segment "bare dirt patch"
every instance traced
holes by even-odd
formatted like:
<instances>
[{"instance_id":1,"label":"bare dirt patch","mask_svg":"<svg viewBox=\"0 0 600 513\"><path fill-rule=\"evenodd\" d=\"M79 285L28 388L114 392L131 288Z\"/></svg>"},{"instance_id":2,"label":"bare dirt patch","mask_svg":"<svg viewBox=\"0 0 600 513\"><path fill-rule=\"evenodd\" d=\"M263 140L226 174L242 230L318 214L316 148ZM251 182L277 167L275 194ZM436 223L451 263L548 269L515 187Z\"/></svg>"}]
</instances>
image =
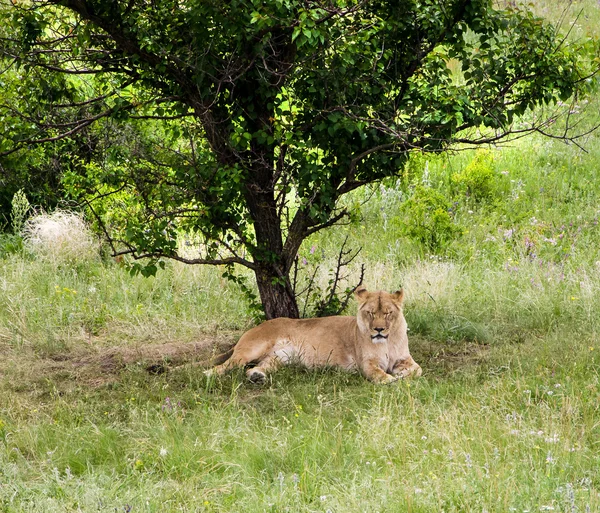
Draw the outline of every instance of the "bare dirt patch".
<instances>
[{"instance_id":1,"label":"bare dirt patch","mask_svg":"<svg viewBox=\"0 0 600 513\"><path fill-rule=\"evenodd\" d=\"M151 374L160 374L176 367L189 364L201 367L209 365L212 358L229 349L237 339L236 334L225 334L217 336L203 337L193 342L183 342L171 341L163 343L157 342L141 344L106 347L91 344L79 345L68 351L56 353L48 356L40 356L31 351L21 351L11 350L4 352L4 360L0 366L0 376L19 383L27 388L27 383L37 382L50 380L55 383L69 383L90 386L101 386L116 381L120 373L129 366L137 365Z\"/></svg>"},{"instance_id":2,"label":"bare dirt patch","mask_svg":"<svg viewBox=\"0 0 600 513\"><path fill-rule=\"evenodd\" d=\"M240 332L229 332L216 335L205 334L193 341L174 341L162 342L158 340L142 342L138 341L112 346L105 345L106 340L99 339L91 342L80 342L68 349L50 354L37 352L30 346L16 348L0 340L0 389L2 384L12 391L29 391L53 389L65 391L79 387L98 388L118 381L123 372L134 367L155 376L180 368L209 367L212 359L230 349L239 338ZM435 343L416 335L410 340L414 355L428 376L434 377L477 366L485 362L489 354L489 347L471 343L448 345Z\"/></svg>"}]
</instances>

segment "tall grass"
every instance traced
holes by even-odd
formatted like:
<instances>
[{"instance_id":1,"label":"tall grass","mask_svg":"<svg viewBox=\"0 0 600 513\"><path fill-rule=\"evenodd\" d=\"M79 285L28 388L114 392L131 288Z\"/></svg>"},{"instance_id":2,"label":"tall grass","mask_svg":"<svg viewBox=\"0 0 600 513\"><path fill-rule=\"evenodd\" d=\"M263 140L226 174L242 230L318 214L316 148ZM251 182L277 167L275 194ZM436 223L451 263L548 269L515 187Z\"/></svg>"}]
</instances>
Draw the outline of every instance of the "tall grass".
<instances>
[{"instance_id":1,"label":"tall grass","mask_svg":"<svg viewBox=\"0 0 600 513\"><path fill-rule=\"evenodd\" d=\"M40 259L13 257L2 262L2 271L0 277L0 335L14 345L25 341L36 347L41 347L53 340L68 344L90 339L102 344L112 344L159 340L175 340L190 341L200 332L240 329L248 325L247 305L236 289L209 268L186 268L175 264L154 278L131 277L127 269L113 263L80 263L74 266L55 267L55 263Z\"/></svg>"},{"instance_id":2,"label":"tall grass","mask_svg":"<svg viewBox=\"0 0 600 513\"><path fill-rule=\"evenodd\" d=\"M90 259L98 258L99 243L87 226L81 214L67 211L57 210L51 214L40 213L32 216L24 225L22 230L25 246L39 258L44 258L56 264L81 262Z\"/></svg>"}]
</instances>

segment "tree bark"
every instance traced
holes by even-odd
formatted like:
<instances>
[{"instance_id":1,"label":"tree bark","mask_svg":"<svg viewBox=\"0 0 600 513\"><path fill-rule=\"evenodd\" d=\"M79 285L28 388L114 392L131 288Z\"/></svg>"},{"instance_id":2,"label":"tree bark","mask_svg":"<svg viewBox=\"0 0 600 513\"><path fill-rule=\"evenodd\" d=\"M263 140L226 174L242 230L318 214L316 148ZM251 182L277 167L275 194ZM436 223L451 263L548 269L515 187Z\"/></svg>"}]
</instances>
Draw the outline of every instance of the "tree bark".
<instances>
[{"instance_id":1,"label":"tree bark","mask_svg":"<svg viewBox=\"0 0 600 513\"><path fill-rule=\"evenodd\" d=\"M287 273L283 278L279 276L276 269L270 266L261 266L256 269L256 279L261 300L267 320L279 317L299 318L299 310L295 296L291 288Z\"/></svg>"},{"instance_id":2,"label":"tree bark","mask_svg":"<svg viewBox=\"0 0 600 513\"><path fill-rule=\"evenodd\" d=\"M245 196L250 215L253 221L256 238L256 246L253 252L257 285L264 310L267 319L282 317L299 318L299 310L294 292L290 283L289 274L294 255L290 258L284 251L283 235L280 217L278 211L274 187L273 168L263 164L251 168L245 187ZM270 155L266 152L258 161L263 162L269 162ZM260 150L255 149L254 155L260 155Z\"/></svg>"}]
</instances>

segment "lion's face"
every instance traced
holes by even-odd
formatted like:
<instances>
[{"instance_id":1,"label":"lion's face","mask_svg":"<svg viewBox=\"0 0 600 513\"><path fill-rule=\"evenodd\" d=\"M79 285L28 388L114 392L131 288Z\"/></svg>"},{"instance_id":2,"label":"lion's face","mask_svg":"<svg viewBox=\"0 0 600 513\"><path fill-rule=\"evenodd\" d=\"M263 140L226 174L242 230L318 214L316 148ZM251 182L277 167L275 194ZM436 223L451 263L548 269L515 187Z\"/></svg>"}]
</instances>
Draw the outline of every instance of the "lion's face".
<instances>
[{"instance_id":1,"label":"lion's face","mask_svg":"<svg viewBox=\"0 0 600 513\"><path fill-rule=\"evenodd\" d=\"M359 302L359 306L357 316L358 325L361 331L366 334L368 333L373 343L385 343L393 327L397 326L403 316L402 311L403 291L401 290L391 294L383 291L369 292L364 288L360 288L355 293Z\"/></svg>"}]
</instances>

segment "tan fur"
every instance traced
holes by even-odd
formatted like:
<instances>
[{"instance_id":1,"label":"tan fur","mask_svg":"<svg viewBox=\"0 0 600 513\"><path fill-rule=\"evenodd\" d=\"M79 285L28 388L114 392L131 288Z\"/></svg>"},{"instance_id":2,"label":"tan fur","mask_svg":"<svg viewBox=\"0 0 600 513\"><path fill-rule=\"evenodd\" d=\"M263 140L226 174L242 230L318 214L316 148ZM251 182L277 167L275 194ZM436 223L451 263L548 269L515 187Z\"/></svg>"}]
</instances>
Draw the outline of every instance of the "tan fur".
<instances>
[{"instance_id":1,"label":"tan fur","mask_svg":"<svg viewBox=\"0 0 600 513\"><path fill-rule=\"evenodd\" d=\"M245 333L234 347L231 357L223 363L206 371L207 375L221 375L231 369L255 363L257 365L247 370L247 377L254 382L264 382L268 373L287 363L298 363L309 368L329 366L334 366L349 370L358 370L368 379L376 383L389 383L403 377L420 376L422 372L421 367L414 361L409 353L406 322L402 312L403 290L391 294L383 291L369 292L364 288L360 288L355 293L359 303L357 317L336 316L310 319L299 319L279 318L265 322Z\"/></svg>"}]
</instances>

